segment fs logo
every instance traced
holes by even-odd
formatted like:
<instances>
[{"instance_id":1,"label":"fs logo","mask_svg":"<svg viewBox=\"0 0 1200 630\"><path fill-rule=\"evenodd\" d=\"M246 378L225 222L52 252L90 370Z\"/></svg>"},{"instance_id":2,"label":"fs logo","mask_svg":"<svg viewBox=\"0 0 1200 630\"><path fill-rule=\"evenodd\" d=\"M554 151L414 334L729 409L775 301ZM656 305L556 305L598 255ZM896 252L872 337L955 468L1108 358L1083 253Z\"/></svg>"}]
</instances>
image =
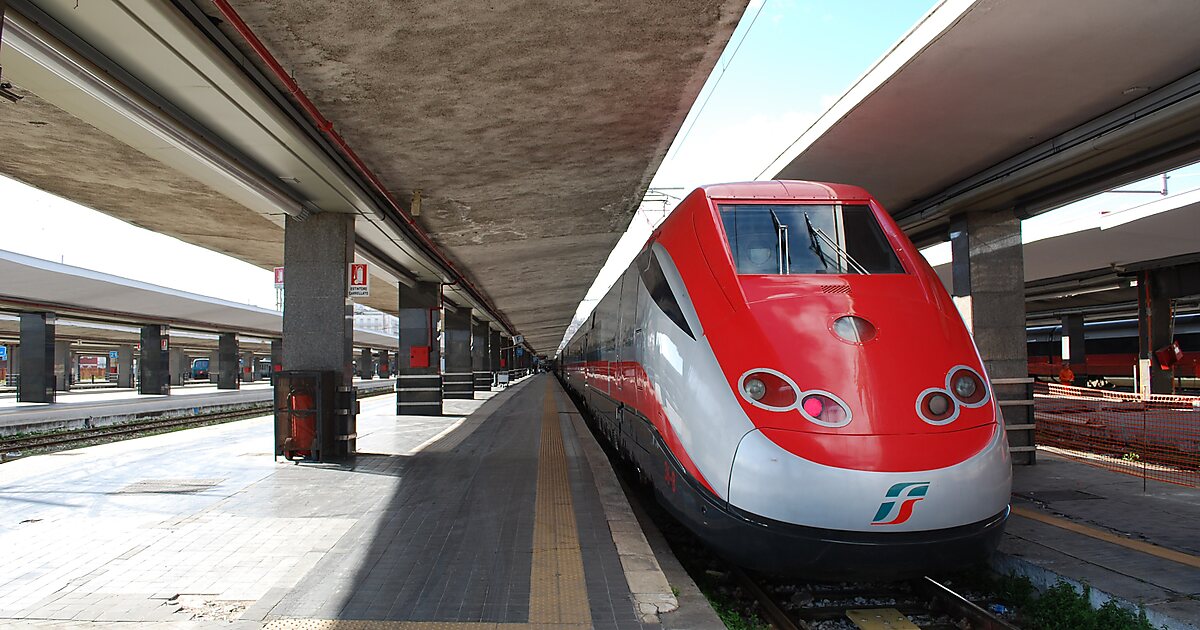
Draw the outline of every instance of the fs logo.
<instances>
[{"instance_id":1,"label":"fs logo","mask_svg":"<svg viewBox=\"0 0 1200 630\"><path fill-rule=\"evenodd\" d=\"M895 484L889 488L871 524L876 525L896 525L904 523L911 518L914 506L918 502L924 498L930 486L930 482L904 482Z\"/></svg>"}]
</instances>

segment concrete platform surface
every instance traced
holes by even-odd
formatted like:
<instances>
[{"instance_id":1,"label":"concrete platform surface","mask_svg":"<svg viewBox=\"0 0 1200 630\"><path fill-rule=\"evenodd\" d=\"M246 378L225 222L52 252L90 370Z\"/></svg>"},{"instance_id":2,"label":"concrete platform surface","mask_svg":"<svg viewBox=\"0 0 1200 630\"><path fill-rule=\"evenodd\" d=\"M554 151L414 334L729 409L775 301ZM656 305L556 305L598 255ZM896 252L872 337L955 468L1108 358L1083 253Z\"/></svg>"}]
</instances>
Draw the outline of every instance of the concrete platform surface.
<instances>
[{"instance_id":1,"label":"concrete platform surface","mask_svg":"<svg viewBox=\"0 0 1200 630\"><path fill-rule=\"evenodd\" d=\"M637 603L672 600L667 582L648 573L658 562L635 554L650 547L632 536L619 554L612 535L628 517L605 511L615 497L602 482L600 491L584 449L591 438L572 417L573 407L549 376L539 376L471 401L446 400L447 416L394 416L391 396L364 400L359 418L359 456L355 466L288 464L270 457L271 418L266 417L24 459L0 466L0 559L0 627L205 627L244 628L337 627L333 620L362 620L377 628L658 628L658 619Z\"/></svg>"},{"instance_id":2,"label":"concrete platform surface","mask_svg":"<svg viewBox=\"0 0 1200 630\"><path fill-rule=\"evenodd\" d=\"M1200 629L1200 537L1196 525L1200 520L1200 489L1142 479L1092 466L1042 451L1035 466L1014 468L1014 512L994 564L1000 571L1028 575L1036 584L1051 585L1059 579L1091 587L1094 604L1113 597L1131 607L1144 606L1154 627Z\"/></svg>"},{"instance_id":3,"label":"concrete platform surface","mask_svg":"<svg viewBox=\"0 0 1200 630\"><path fill-rule=\"evenodd\" d=\"M0 436L27 432L99 426L121 423L150 415L181 416L264 407L269 408L273 389L268 381L243 384L239 390L220 390L214 385L197 385L174 389L170 395L142 395L131 389L115 389L81 392L60 392L55 403L18 403L11 397L0 401ZM354 385L362 392L384 389L394 390L394 379L374 379L370 380L355 380Z\"/></svg>"}]
</instances>

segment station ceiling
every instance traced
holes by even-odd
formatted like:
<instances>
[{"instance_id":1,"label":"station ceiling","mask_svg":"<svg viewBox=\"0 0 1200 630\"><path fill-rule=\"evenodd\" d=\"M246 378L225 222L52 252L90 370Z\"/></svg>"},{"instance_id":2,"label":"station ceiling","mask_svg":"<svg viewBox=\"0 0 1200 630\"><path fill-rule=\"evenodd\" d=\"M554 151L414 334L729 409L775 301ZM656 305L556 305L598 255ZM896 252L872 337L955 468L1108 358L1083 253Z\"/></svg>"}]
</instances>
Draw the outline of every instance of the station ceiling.
<instances>
[{"instance_id":1,"label":"station ceiling","mask_svg":"<svg viewBox=\"0 0 1200 630\"><path fill-rule=\"evenodd\" d=\"M916 26L761 174L763 178L807 179L859 184L876 196L920 246L945 240L947 217L958 212L1012 208L1028 215L1200 159L1200 42L1192 26L1200 21L1200 4L1191 0L1161 0L1144 4L1125 0L947 0Z\"/></svg>"},{"instance_id":2,"label":"station ceiling","mask_svg":"<svg viewBox=\"0 0 1200 630\"><path fill-rule=\"evenodd\" d=\"M333 0L235 0L230 4L406 212L420 198L418 223L537 352L553 352L590 284L623 230L745 7L746 0L528 3L508 0L468 7L456 2L337 2ZM9 0L34 40L74 51L80 65L131 91L225 155L234 155L271 189L318 210L355 213L360 254L385 272L364 304L395 313L398 283L416 280L444 280L418 249L399 242L396 216L382 216L371 204L378 202L299 110L296 101L214 4L203 0L116 0L78 4L71 0ZM36 41L15 52L10 18L0 54L5 76L25 98L16 104L0 103L0 172L132 223L269 268L282 264L283 215L263 197L119 115L39 63ZM449 287L450 298L478 308L458 287Z\"/></svg>"}]
</instances>

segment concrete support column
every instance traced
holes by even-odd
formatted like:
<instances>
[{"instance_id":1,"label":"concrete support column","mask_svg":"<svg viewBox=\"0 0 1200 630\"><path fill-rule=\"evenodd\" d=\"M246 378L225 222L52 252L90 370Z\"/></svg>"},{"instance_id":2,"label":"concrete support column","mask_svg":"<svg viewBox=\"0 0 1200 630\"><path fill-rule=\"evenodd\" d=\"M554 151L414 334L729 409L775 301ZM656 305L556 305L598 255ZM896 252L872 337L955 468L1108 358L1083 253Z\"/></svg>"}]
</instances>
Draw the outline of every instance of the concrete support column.
<instances>
[{"instance_id":1,"label":"concrete support column","mask_svg":"<svg viewBox=\"0 0 1200 630\"><path fill-rule=\"evenodd\" d=\"M17 398L19 402L30 402L51 403L55 401L55 315L51 313L20 313L20 333L19 362L21 371Z\"/></svg>"},{"instance_id":2,"label":"concrete support column","mask_svg":"<svg viewBox=\"0 0 1200 630\"><path fill-rule=\"evenodd\" d=\"M472 320L471 329L471 348L473 379L473 391L489 391L491 386L491 376L489 360L489 330L487 321Z\"/></svg>"},{"instance_id":3,"label":"concrete support column","mask_svg":"<svg viewBox=\"0 0 1200 630\"><path fill-rule=\"evenodd\" d=\"M18 371L18 358L19 346L12 344L5 344L7 360L4 363L4 370L5 368L4 378L0 380L5 386L12 386L15 382L15 375Z\"/></svg>"},{"instance_id":4,"label":"concrete support column","mask_svg":"<svg viewBox=\"0 0 1200 630\"><path fill-rule=\"evenodd\" d=\"M358 362L359 368L359 376L363 379L373 379L375 372L373 353L372 348L361 348L360 357Z\"/></svg>"},{"instance_id":5,"label":"concrete support column","mask_svg":"<svg viewBox=\"0 0 1200 630\"><path fill-rule=\"evenodd\" d=\"M70 365L71 359L71 341L60 341L56 340L54 344L54 384L55 390L65 392L70 390L70 386L72 382Z\"/></svg>"},{"instance_id":6,"label":"concrete support column","mask_svg":"<svg viewBox=\"0 0 1200 630\"><path fill-rule=\"evenodd\" d=\"M1063 365L1069 366L1075 377L1072 384L1078 386L1086 386L1088 379L1085 346L1084 319L1082 314L1069 314L1062 317L1062 336L1060 353Z\"/></svg>"},{"instance_id":7,"label":"concrete support column","mask_svg":"<svg viewBox=\"0 0 1200 630\"><path fill-rule=\"evenodd\" d=\"M1024 401L1029 400L1027 350L1025 327L1024 270L1020 220L1012 209L989 212L974 212L954 217L951 223L953 290L954 301L973 336L997 399L1001 401ZM1014 449L1013 462L1017 464L1034 464L1034 430L1008 431L1009 445ZM1018 403L1001 407L1007 426L1033 426L1032 406Z\"/></svg>"},{"instance_id":8,"label":"concrete support column","mask_svg":"<svg viewBox=\"0 0 1200 630\"><path fill-rule=\"evenodd\" d=\"M272 375L272 383L274 373L282 369L283 357L283 349L282 340L274 339L276 340L271 340L271 367L270 371Z\"/></svg>"},{"instance_id":9,"label":"concrete support column","mask_svg":"<svg viewBox=\"0 0 1200 630\"><path fill-rule=\"evenodd\" d=\"M445 333L446 369L443 375L443 387L444 397L448 399L473 399L474 379L472 368L471 343L471 316L470 309L445 307Z\"/></svg>"},{"instance_id":10,"label":"concrete support column","mask_svg":"<svg viewBox=\"0 0 1200 630\"><path fill-rule=\"evenodd\" d=\"M380 378L386 379L391 377L394 367L393 362L393 358L387 349L379 349L378 372Z\"/></svg>"},{"instance_id":11,"label":"concrete support column","mask_svg":"<svg viewBox=\"0 0 1200 630\"><path fill-rule=\"evenodd\" d=\"M185 375L190 368L188 364L186 356L181 349L171 348L169 351L169 372L170 384L173 386L182 386L185 379Z\"/></svg>"},{"instance_id":12,"label":"concrete support column","mask_svg":"<svg viewBox=\"0 0 1200 630\"><path fill-rule=\"evenodd\" d=\"M218 341L218 349L217 353L219 357L218 367L217 384L218 389L227 390L235 390L240 388L239 345L236 333L220 333Z\"/></svg>"},{"instance_id":13,"label":"concrete support column","mask_svg":"<svg viewBox=\"0 0 1200 630\"><path fill-rule=\"evenodd\" d=\"M1154 355L1155 351L1172 343L1171 332L1171 291L1166 278L1157 270L1147 270L1139 273L1138 283L1139 343L1138 390L1144 394L1172 394L1174 385L1173 370L1162 370Z\"/></svg>"},{"instance_id":14,"label":"concrete support column","mask_svg":"<svg viewBox=\"0 0 1200 630\"><path fill-rule=\"evenodd\" d=\"M283 344L283 367L284 371L301 370L331 371L335 373L335 387L343 393L353 391L353 306L348 297L349 267L354 255L354 215L321 211L300 222L290 217L285 222L285 266L287 270L287 286L284 297ZM326 454L332 459L349 458L356 453L356 419L357 403L351 400L333 422L324 426L327 438L332 435L333 452Z\"/></svg>"},{"instance_id":15,"label":"concrete support column","mask_svg":"<svg viewBox=\"0 0 1200 630\"><path fill-rule=\"evenodd\" d=\"M440 287L433 283L419 283L417 287L410 287L402 284L399 288L399 346L396 369L397 415L442 415L442 383L440 369L440 350L436 332L440 298Z\"/></svg>"},{"instance_id":16,"label":"concrete support column","mask_svg":"<svg viewBox=\"0 0 1200 630\"><path fill-rule=\"evenodd\" d=\"M133 346L127 345L118 347L117 370L117 385L121 388L134 388L133 357L134 353Z\"/></svg>"},{"instance_id":17,"label":"concrete support column","mask_svg":"<svg viewBox=\"0 0 1200 630\"><path fill-rule=\"evenodd\" d=\"M140 339L139 374L139 394L158 394L165 395L170 393L169 354L169 338L168 325L147 325L142 327Z\"/></svg>"},{"instance_id":18,"label":"concrete support column","mask_svg":"<svg viewBox=\"0 0 1200 630\"><path fill-rule=\"evenodd\" d=\"M255 354L252 351L242 352L242 366L241 370L243 382L256 382L258 378Z\"/></svg>"},{"instance_id":19,"label":"concrete support column","mask_svg":"<svg viewBox=\"0 0 1200 630\"><path fill-rule=\"evenodd\" d=\"M501 369L502 340L500 331L489 330L489 365L492 376L492 384L498 383L498 375Z\"/></svg>"},{"instance_id":20,"label":"concrete support column","mask_svg":"<svg viewBox=\"0 0 1200 630\"><path fill-rule=\"evenodd\" d=\"M209 352L209 362L208 381L213 384L218 383L218 379L221 361L219 350Z\"/></svg>"}]
</instances>

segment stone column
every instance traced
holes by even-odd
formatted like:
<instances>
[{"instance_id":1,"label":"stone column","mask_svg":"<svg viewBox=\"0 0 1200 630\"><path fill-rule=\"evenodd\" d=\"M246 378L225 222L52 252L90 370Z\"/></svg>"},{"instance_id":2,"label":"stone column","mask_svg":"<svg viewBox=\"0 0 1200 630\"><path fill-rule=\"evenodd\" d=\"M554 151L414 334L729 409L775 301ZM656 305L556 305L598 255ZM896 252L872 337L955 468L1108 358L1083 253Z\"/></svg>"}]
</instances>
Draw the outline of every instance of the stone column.
<instances>
[{"instance_id":1,"label":"stone column","mask_svg":"<svg viewBox=\"0 0 1200 630\"><path fill-rule=\"evenodd\" d=\"M21 402L51 403L55 401L55 315L51 313L20 313L20 344L19 349L20 379L17 400Z\"/></svg>"},{"instance_id":2,"label":"stone column","mask_svg":"<svg viewBox=\"0 0 1200 630\"><path fill-rule=\"evenodd\" d=\"M498 375L501 369L502 340L500 331L489 330L489 358L490 370L492 373L492 384L498 383Z\"/></svg>"},{"instance_id":3,"label":"stone column","mask_svg":"<svg viewBox=\"0 0 1200 630\"><path fill-rule=\"evenodd\" d=\"M491 386L491 376L489 360L489 333L488 322L472 320L471 352L472 356L473 386L474 391L489 391Z\"/></svg>"},{"instance_id":4,"label":"stone column","mask_svg":"<svg viewBox=\"0 0 1200 630\"><path fill-rule=\"evenodd\" d=\"M186 357L181 349L171 348L169 351L169 372L170 384L173 386L182 386L184 382L186 373L190 368Z\"/></svg>"},{"instance_id":5,"label":"stone column","mask_svg":"<svg viewBox=\"0 0 1200 630\"><path fill-rule=\"evenodd\" d=\"M445 306L443 310L445 314L445 333L446 369L443 375L443 391L446 399L473 399L473 379L471 349L471 317L469 309Z\"/></svg>"},{"instance_id":6,"label":"stone column","mask_svg":"<svg viewBox=\"0 0 1200 630\"><path fill-rule=\"evenodd\" d=\"M399 288L399 346L396 372L397 415L442 415L442 392L440 366L440 350L436 332L440 298L440 287L433 283L418 283L417 288L401 284Z\"/></svg>"},{"instance_id":7,"label":"stone column","mask_svg":"<svg viewBox=\"0 0 1200 630\"><path fill-rule=\"evenodd\" d=\"M258 378L255 354L251 351L242 352L242 367L241 369L243 382L256 382Z\"/></svg>"},{"instance_id":8,"label":"stone column","mask_svg":"<svg viewBox=\"0 0 1200 630\"><path fill-rule=\"evenodd\" d=\"M1027 346L1025 328L1024 273L1020 220L1012 209L989 212L973 212L955 217L951 221L953 288L954 301L973 336L998 401L1026 401L1028 384L1012 380L1028 378ZM1015 464L1032 464L1035 460L1033 430L1008 431L1009 445L1014 449L1013 460ZM1032 407L1019 403L1000 407L1008 426L1029 426L1033 424Z\"/></svg>"},{"instance_id":9,"label":"stone column","mask_svg":"<svg viewBox=\"0 0 1200 630\"><path fill-rule=\"evenodd\" d=\"M1171 302L1172 292L1163 273L1157 270L1147 270L1139 273L1138 282L1139 350L1138 387L1140 392L1152 394L1172 394L1174 386L1173 371L1161 369L1158 361L1154 355L1155 351L1172 343L1171 332ZM1147 371L1149 378L1148 388L1143 381Z\"/></svg>"},{"instance_id":10,"label":"stone column","mask_svg":"<svg viewBox=\"0 0 1200 630\"><path fill-rule=\"evenodd\" d=\"M118 387L123 388L134 388L133 358L134 352L132 345L123 345L118 348L117 368L118 372L117 383Z\"/></svg>"},{"instance_id":11,"label":"stone column","mask_svg":"<svg viewBox=\"0 0 1200 630\"><path fill-rule=\"evenodd\" d=\"M283 349L282 340L274 339L271 342L271 367L270 372L272 375L272 382L274 382L274 373L280 371L282 368L283 356Z\"/></svg>"},{"instance_id":12,"label":"stone column","mask_svg":"<svg viewBox=\"0 0 1200 630\"><path fill-rule=\"evenodd\" d=\"M208 381L213 384L217 384L219 376L221 361L221 356L219 350L215 350L209 352L209 362Z\"/></svg>"},{"instance_id":13,"label":"stone column","mask_svg":"<svg viewBox=\"0 0 1200 630\"><path fill-rule=\"evenodd\" d=\"M383 349L379 350L378 369L378 373L380 378L386 379L391 377L393 368L393 358L387 349Z\"/></svg>"},{"instance_id":14,"label":"stone column","mask_svg":"<svg viewBox=\"0 0 1200 630\"><path fill-rule=\"evenodd\" d=\"M54 382L55 390L64 392L69 391L72 380L70 367L71 353L71 341L66 341L56 340L54 346Z\"/></svg>"},{"instance_id":15,"label":"stone column","mask_svg":"<svg viewBox=\"0 0 1200 630\"><path fill-rule=\"evenodd\" d=\"M139 365L139 394L158 394L165 395L170 393L169 357L169 336L168 325L145 325L141 330Z\"/></svg>"},{"instance_id":16,"label":"stone column","mask_svg":"<svg viewBox=\"0 0 1200 630\"><path fill-rule=\"evenodd\" d=\"M1062 327L1062 335L1060 353L1063 359L1062 363L1069 366L1075 377L1072 384L1078 386L1086 386L1088 378L1085 345L1084 319L1082 314L1068 314L1061 317Z\"/></svg>"},{"instance_id":17,"label":"stone column","mask_svg":"<svg viewBox=\"0 0 1200 630\"><path fill-rule=\"evenodd\" d=\"M235 390L240 388L239 345L237 333L220 333L218 342L219 369L217 379L218 389L227 390Z\"/></svg>"},{"instance_id":18,"label":"stone column","mask_svg":"<svg viewBox=\"0 0 1200 630\"><path fill-rule=\"evenodd\" d=\"M303 370L329 371L335 373L335 386L343 399L353 389L353 306L348 297L349 267L354 255L354 215L320 211L301 221L288 217L285 224L285 266L287 270L283 323L283 367L284 371ZM350 458L356 451L356 402L344 399L341 404L349 406L323 427L332 451L327 454L330 459Z\"/></svg>"},{"instance_id":19,"label":"stone column","mask_svg":"<svg viewBox=\"0 0 1200 630\"><path fill-rule=\"evenodd\" d=\"M372 348L361 348L359 363L359 376L363 379L373 379L375 372L373 353Z\"/></svg>"}]
</instances>

